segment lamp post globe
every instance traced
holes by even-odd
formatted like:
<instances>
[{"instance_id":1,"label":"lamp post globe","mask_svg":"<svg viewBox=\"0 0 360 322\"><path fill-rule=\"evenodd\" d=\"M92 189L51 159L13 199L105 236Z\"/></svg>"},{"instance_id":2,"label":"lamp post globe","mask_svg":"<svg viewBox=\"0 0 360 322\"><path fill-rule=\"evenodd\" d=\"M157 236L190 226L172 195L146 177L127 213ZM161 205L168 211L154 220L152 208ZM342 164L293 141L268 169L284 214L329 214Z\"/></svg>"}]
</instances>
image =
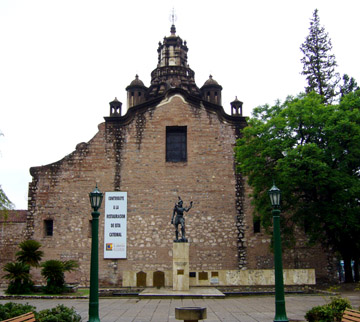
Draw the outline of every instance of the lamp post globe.
<instances>
[{"instance_id":1,"label":"lamp post globe","mask_svg":"<svg viewBox=\"0 0 360 322\"><path fill-rule=\"evenodd\" d=\"M99 312L98 275L98 241L99 219L100 214L98 210L101 206L103 195L100 191L96 184L96 188L89 194L90 202L91 206L93 210L91 216L92 214L92 231L91 252L90 275L90 285L89 308L89 322L100 322L99 316Z\"/></svg>"},{"instance_id":2,"label":"lamp post globe","mask_svg":"<svg viewBox=\"0 0 360 322\"><path fill-rule=\"evenodd\" d=\"M270 197L271 204L272 206L277 208L280 207L281 194L281 190L275 186L275 182L272 187L268 192Z\"/></svg>"},{"instance_id":3,"label":"lamp post globe","mask_svg":"<svg viewBox=\"0 0 360 322\"><path fill-rule=\"evenodd\" d=\"M91 206L95 212L96 211L101 207L101 205L103 197L103 195L99 190L97 186L97 184L95 188L91 193L90 191L89 195Z\"/></svg>"},{"instance_id":4,"label":"lamp post globe","mask_svg":"<svg viewBox=\"0 0 360 322\"><path fill-rule=\"evenodd\" d=\"M280 231L280 205L281 193L280 189L276 187L274 183L272 188L268 191L272 207L273 207L272 213L273 217L273 227L274 249L274 255L275 277L275 313L274 322L289 322L286 314L285 300L284 293L283 272L282 259L281 238Z\"/></svg>"}]
</instances>

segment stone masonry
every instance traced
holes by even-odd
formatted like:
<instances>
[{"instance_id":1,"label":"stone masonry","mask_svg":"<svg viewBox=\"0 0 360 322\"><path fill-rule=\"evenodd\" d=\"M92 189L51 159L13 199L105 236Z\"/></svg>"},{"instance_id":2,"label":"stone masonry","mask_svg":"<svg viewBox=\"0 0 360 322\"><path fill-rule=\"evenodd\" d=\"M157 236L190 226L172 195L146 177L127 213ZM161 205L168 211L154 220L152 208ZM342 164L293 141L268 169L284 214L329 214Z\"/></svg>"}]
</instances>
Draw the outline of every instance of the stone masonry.
<instances>
[{"instance_id":1,"label":"stone masonry","mask_svg":"<svg viewBox=\"0 0 360 322\"><path fill-rule=\"evenodd\" d=\"M175 228L170 223L174 205L180 195L186 208L193 200L192 210L185 214L187 235L190 245L190 272L265 269L273 267L273 255L270 250L270 236L263 231L253 232L253 210L250 197L251 190L242 174L236 174L235 167L234 148L241 129L246 126L246 119L242 115L242 103L236 99L232 104L232 115L226 114L221 104L221 86L210 76L201 89L195 84L194 73L187 63L188 46L176 33L175 26L171 27L171 35L159 44L157 68L151 72L151 84L148 89L138 77L127 87L128 109L124 116L121 112L121 103L116 99L110 103L110 114L98 127L98 131L89 142L77 144L75 151L54 163L29 169L33 178L29 186L29 203L24 238L34 238L43 245L44 259L77 260L80 265L79 270L66 276L66 281L85 286L89 285L91 233L91 209L88 195L97 184L101 192L122 191L127 192L128 201L127 218L127 259L104 259L104 202L100 210L99 231L99 278L100 286L122 287L125 272L172 271L172 248ZM311 249L305 246L306 238L298 231L299 238L295 248L291 250L284 250L284 268L315 268L318 278L333 276L334 270L331 253L326 253L319 247ZM186 131L186 159L179 162L166 161L166 145L167 127L180 127ZM43 282L38 268L32 272L37 283ZM52 236L47 234L46 225L51 220L53 224Z\"/></svg>"}]
</instances>

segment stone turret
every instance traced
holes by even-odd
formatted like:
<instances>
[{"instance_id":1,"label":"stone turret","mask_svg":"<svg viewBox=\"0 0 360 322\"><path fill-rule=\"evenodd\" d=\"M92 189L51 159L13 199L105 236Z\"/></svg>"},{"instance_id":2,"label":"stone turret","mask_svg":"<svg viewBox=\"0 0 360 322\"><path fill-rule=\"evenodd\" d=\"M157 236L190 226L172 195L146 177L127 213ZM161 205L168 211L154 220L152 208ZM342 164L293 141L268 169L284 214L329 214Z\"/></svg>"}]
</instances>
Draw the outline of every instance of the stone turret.
<instances>
[{"instance_id":1,"label":"stone turret","mask_svg":"<svg viewBox=\"0 0 360 322\"><path fill-rule=\"evenodd\" d=\"M213 79L212 75L210 75L209 78L200 89L203 100L207 101L214 104L221 105L221 96L222 86L219 85L217 81Z\"/></svg>"},{"instance_id":2,"label":"stone turret","mask_svg":"<svg viewBox=\"0 0 360 322\"><path fill-rule=\"evenodd\" d=\"M148 97L151 98L164 94L169 88L180 88L186 91L190 94L200 97L200 91L195 82L195 73L190 68L187 61L187 55L188 49L186 41L183 41L180 37L176 35L176 29L173 24L170 31L171 35L168 37L164 37L163 43L159 42L158 53L158 62L157 67L151 74L151 85L148 92Z\"/></svg>"},{"instance_id":3,"label":"stone turret","mask_svg":"<svg viewBox=\"0 0 360 322\"><path fill-rule=\"evenodd\" d=\"M115 96L115 98L112 102L108 103L110 104L110 116L113 117L117 117L121 116L122 111L121 110L122 104Z\"/></svg>"},{"instance_id":4,"label":"stone turret","mask_svg":"<svg viewBox=\"0 0 360 322\"><path fill-rule=\"evenodd\" d=\"M231 115L234 116L242 116L242 110L243 102L239 101L236 96L234 101L230 103L231 105Z\"/></svg>"},{"instance_id":5,"label":"stone turret","mask_svg":"<svg viewBox=\"0 0 360 322\"><path fill-rule=\"evenodd\" d=\"M126 87L127 95L127 102L128 108L130 108L134 106L142 103L146 101L145 96L147 91L147 87L144 84L139 78L137 74L134 79L130 84L130 85Z\"/></svg>"}]
</instances>

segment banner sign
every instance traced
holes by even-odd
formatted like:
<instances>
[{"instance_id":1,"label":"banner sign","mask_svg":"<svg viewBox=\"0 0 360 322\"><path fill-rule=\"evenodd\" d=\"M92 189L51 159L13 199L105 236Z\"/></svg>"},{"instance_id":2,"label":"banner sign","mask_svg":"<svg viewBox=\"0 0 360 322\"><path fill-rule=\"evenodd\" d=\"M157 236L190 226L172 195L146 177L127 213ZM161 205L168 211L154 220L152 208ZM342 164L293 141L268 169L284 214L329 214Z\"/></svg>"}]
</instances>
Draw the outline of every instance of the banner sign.
<instances>
[{"instance_id":1,"label":"banner sign","mask_svg":"<svg viewBox=\"0 0 360 322\"><path fill-rule=\"evenodd\" d=\"M105 192L105 208L104 231L104 259L121 259L126 258L127 226L127 192Z\"/></svg>"}]
</instances>

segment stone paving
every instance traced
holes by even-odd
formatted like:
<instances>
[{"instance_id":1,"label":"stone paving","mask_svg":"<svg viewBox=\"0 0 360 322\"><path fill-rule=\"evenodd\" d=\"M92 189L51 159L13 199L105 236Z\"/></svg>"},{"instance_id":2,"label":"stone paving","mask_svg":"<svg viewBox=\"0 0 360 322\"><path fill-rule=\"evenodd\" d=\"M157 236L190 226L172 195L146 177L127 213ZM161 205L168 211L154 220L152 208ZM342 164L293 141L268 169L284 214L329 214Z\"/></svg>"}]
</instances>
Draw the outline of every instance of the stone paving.
<instances>
[{"instance_id":1,"label":"stone paving","mask_svg":"<svg viewBox=\"0 0 360 322\"><path fill-rule=\"evenodd\" d=\"M244 322L268 322L273 321L274 315L274 296L248 296L246 297L231 297L223 299L148 299L126 298L118 298L100 299L100 318L101 322L170 322L180 321L175 319L175 307L190 306L199 306L207 308L207 318L204 322L216 322L220 321L233 322L239 321ZM305 321L304 316L309 309L317 305L321 305L329 301L330 296L306 295L291 295L286 297L286 307L287 315L290 321ZM11 301L21 303L28 303L34 306L39 310L54 307L59 304L63 304L70 307L74 307L82 317L84 322L88 320L88 299L26 299L22 300L11 300ZM346 294L342 294L343 297L348 297L354 308L359 308L360 302L360 297L358 291ZM2 299L0 302L2 304L9 301L9 299Z\"/></svg>"}]
</instances>

